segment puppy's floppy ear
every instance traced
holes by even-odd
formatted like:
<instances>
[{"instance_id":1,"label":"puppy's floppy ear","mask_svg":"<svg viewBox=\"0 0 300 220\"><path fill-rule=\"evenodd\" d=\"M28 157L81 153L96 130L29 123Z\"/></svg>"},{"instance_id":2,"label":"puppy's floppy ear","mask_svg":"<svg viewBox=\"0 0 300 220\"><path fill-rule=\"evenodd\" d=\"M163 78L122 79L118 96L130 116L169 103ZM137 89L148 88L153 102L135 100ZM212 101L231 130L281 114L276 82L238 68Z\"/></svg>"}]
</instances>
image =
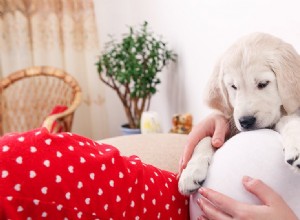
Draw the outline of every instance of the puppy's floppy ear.
<instances>
[{"instance_id":1,"label":"puppy's floppy ear","mask_svg":"<svg viewBox=\"0 0 300 220\"><path fill-rule=\"evenodd\" d=\"M276 76L279 93L282 101L283 107L288 114L294 113L300 106L300 56L291 45L284 42L282 42L273 54L270 63L272 69Z\"/></svg>"},{"instance_id":2,"label":"puppy's floppy ear","mask_svg":"<svg viewBox=\"0 0 300 220\"><path fill-rule=\"evenodd\" d=\"M225 117L229 118L231 117L233 113L233 109L229 102L228 94L223 81L223 74L221 64L221 60L219 60L215 66L212 74L208 82L204 95L204 100L209 107L213 109L217 110L224 114Z\"/></svg>"}]
</instances>

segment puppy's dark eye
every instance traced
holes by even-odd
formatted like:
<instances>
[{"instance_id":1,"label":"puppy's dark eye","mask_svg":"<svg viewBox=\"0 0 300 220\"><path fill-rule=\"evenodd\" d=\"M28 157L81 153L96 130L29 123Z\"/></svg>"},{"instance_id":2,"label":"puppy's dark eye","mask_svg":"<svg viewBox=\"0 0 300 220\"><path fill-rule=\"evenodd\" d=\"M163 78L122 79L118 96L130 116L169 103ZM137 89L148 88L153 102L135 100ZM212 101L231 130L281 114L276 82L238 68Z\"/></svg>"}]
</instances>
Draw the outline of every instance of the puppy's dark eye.
<instances>
[{"instance_id":1,"label":"puppy's dark eye","mask_svg":"<svg viewBox=\"0 0 300 220\"><path fill-rule=\"evenodd\" d=\"M263 81L265 82L260 82L257 84L257 88L260 89L264 89L269 83L269 81Z\"/></svg>"},{"instance_id":2,"label":"puppy's dark eye","mask_svg":"<svg viewBox=\"0 0 300 220\"><path fill-rule=\"evenodd\" d=\"M233 84L230 86L235 90L237 90L237 87Z\"/></svg>"}]
</instances>

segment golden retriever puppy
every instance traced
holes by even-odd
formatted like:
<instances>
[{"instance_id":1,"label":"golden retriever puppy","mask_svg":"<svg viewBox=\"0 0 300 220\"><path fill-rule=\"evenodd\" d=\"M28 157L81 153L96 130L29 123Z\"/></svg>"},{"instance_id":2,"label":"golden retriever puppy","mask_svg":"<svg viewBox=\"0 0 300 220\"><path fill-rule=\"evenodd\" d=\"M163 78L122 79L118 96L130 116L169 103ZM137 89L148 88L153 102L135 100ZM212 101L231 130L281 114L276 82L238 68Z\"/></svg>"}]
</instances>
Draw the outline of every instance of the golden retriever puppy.
<instances>
[{"instance_id":1,"label":"golden retriever puppy","mask_svg":"<svg viewBox=\"0 0 300 220\"><path fill-rule=\"evenodd\" d=\"M208 85L206 97L208 105L213 109L221 113L232 122L233 136L236 131L245 131L266 128L271 128L276 130L282 134L285 158L285 161L295 169L300 171L300 119L298 110L300 106L300 56L291 45L276 37L263 33L254 33L240 39L225 52L217 64ZM210 162L215 150L211 147L211 137L206 137L196 147L192 157L187 166L183 171L179 180L179 191L183 194L189 194L200 188L205 179Z\"/></svg>"}]
</instances>

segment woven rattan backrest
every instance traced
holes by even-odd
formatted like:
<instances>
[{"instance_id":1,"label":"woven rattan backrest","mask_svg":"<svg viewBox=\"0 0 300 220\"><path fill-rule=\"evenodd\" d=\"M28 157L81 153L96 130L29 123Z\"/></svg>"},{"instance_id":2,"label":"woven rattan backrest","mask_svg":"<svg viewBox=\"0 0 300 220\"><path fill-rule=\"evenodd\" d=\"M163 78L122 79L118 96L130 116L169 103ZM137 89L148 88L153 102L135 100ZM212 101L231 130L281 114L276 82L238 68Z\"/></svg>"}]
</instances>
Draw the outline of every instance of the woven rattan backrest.
<instances>
[{"instance_id":1,"label":"woven rattan backrest","mask_svg":"<svg viewBox=\"0 0 300 220\"><path fill-rule=\"evenodd\" d=\"M51 112L54 107L60 105L67 106L69 107L74 101L75 96L77 92L80 92L80 88L75 79L62 70L56 68L43 66L45 67L32 67L13 73L1 80L1 91L2 89L1 98L1 133L3 134L9 132L21 132L40 127L45 119ZM72 123L72 114L70 123Z\"/></svg>"}]
</instances>

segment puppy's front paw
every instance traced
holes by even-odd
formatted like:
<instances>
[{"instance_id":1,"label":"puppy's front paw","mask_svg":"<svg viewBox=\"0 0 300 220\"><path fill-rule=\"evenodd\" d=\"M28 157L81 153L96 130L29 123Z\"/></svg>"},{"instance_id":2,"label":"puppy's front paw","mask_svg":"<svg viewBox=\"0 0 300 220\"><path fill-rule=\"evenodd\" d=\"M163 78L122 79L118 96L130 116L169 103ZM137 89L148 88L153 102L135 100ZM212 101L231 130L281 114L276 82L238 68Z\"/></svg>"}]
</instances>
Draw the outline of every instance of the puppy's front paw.
<instances>
[{"instance_id":1,"label":"puppy's front paw","mask_svg":"<svg viewBox=\"0 0 300 220\"><path fill-rule=\"evenodd\" d=\"M282 117L276 126L276 130L280 132L282 136L283 146L284 148L285 160L292 168L298 172L300 172L300 139L299 132L300 122L299 111L298 111L294 114Z\"/></svg>"},{"instance_id":2,"label":"puppy's front paw","mask_svg":"<svg viewBox=\"0 0 300 220\"><path fill-rule=\"evenodd\" d=\"M296 171L300 172L300 148L288 146L286 146L285 149L285 161L293 167ZM299 142L298 144L300 144Z\"/></svg>"},{"instance_id":3,"label":"puppy's front paw","mask_svg":"<svg viewBox=\"0 0 300 220\"><path fill-rule=\"evenodd\" d=\"M198 163L194 162L191 161L183 171L180 177L178 185L179 190L181 194L186 195L192 194L200 188L204 182L206 177L209 164L209 161L204 159Z\"/></svg>"}]
</instances>

